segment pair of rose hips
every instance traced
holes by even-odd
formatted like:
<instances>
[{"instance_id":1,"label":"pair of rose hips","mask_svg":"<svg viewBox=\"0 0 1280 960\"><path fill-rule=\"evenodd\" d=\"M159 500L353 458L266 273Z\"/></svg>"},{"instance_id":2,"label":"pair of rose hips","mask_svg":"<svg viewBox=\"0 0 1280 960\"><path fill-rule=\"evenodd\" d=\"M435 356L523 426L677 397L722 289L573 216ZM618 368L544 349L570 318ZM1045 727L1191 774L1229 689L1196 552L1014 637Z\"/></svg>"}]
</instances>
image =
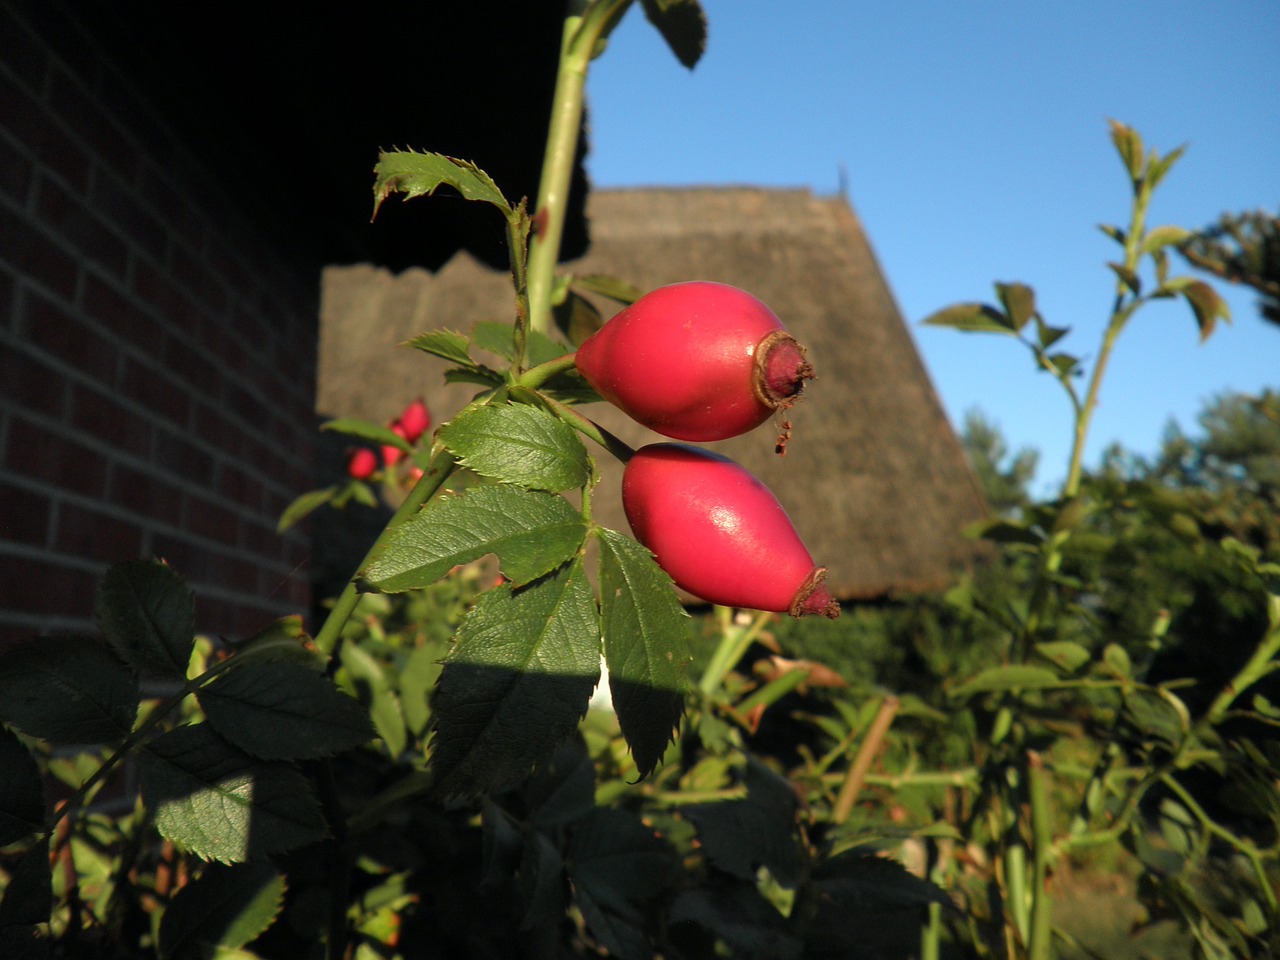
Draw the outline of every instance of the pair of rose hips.
<instances>
[{"instance_id":1,"label":"pair of rose hips","mask_svg":"<svg viewBox=\"0 0 1280 960\"><path fill-rule=\"evenodd\" d=\"M798 401L805 380L814 376L803 349L764 303L742 290L724 284L696 281L657 288L620 312L579 347L576 368L598 393L643 425L677 440L714 441L743 434ZM626 463L622 486L623 507L636 538L654 553L658 563L682 589L713 603L801 615L818 613L836 618L840 608L823 583L825 568L816 565L780 504L764 484L729 458L683 443L656 443L641 448Z\"/></svg>"},{"instance_id":2,"label":"pair of rose hips","mask_svg":"<svg viewBox=\"0 0 1280 960\"><path fill-rule=\"evenodd\" d=\"M411 445L415 444L431 425L431 415L423 399L419 397L407 405L398 417L388 425L392 431ZM348 451L347 473L354 480L367 480L378 468L378 455L370 448L357 448ZM389 471L404 457L404 451L394 445L383 445L382 450L382 461Z\"/></svg>"}]
</instances>

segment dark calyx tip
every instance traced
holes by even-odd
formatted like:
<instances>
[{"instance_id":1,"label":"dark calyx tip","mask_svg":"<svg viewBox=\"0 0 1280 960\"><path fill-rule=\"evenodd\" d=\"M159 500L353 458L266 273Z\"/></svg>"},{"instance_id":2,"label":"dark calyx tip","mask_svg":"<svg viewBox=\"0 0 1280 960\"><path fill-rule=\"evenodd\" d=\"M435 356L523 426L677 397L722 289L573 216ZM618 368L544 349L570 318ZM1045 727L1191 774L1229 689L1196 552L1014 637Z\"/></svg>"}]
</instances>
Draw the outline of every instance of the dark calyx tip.
<instances>
[{"instance_id":1,"label":"dark calyx tip","mask_svg":"<svg viewBox=\"0 0 1280 960\"><path fill-rule=\"evenodd\" d=\"M774 331L767 335L757 347L755 358L755 370L754 385L757 396L765 405L775 410L787 409L799 400L806 380L814 378L815 374L812 365L807 361L805 348L791 336L783 331Z\"/></svg>"},{"instance_id":2,"label":"dark calyx tip","mask_svg":"<svg viewBox=\"0 0 1280 960\"><path fill-rule=\"evenodd\" d=\"M826 574L826 567L815 567L795 595L788 610L791 616L798 618L803 616L818 614L834 620L840 616L841 610L839 603L829 592L824 582Z\"/></svg>"}]
</instances>

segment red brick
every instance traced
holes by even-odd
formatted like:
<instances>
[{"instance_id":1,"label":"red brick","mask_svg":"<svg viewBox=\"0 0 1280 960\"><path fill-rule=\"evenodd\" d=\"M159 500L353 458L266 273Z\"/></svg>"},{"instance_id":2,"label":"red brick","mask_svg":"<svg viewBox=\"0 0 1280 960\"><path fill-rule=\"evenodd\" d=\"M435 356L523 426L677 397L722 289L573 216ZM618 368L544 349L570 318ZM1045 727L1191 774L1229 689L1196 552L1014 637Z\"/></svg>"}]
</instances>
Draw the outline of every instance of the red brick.
<instances>
[{"instance_id":1,"label":"red brick","mask_svg":"<svg viewBox=\"0 0 1280 960\"><path fill-rule=\"evenodd\" d=\"M120 391L122 395L139 403L160 417L180 427L185 427L189 419L192 402L187 389L164 373L143 364L131 357L126 357L120 381Z\"/></svg>"},{"instance_id":2,"label":"red brick","mask_svg":"<svg viewBox=\"0 0 1280 960\"><path fill-rule=\"evenodd\" d=\"M80 139L88 143L96 156L106 161L118 175L131 179L135 174L139 153L116 124L113 114L87 92L80 82L56 66L51 76L48 99L49 105L68 127L76 131Z\"/></svg>"},{"instance_id":3,"label":"red brick","mask_svg":"<svg viewBox=\"0 0 1280 960\"><path fill-rule=\"evenodd\" d=\"M181 534L153 533L151 544L151 553L155 556L166 560L177 573L184 578L191 581L206 579L208 567L208 552L206 548L193 542L190 538Z\"/></svg>"},{"instance_id":4,"label":"red brick","mask_svg":"<svg viewBox=\"0 0 1280 960\"><path fill-rule=\"evenodd\" d=\"M69 388L64 373L56 370L32 352L27 345L7 339L0 340L0 379L5 397L21 409L42 413L57 419L62 417L67 406L66 398Z\"/></svg>"},{"instance_id":5,"label":"red brick","mask_svg":"<svg viewBox=\"0 0 1280 960\"><path fill-rule=\"evenodd\" d=\"M182 489L155 476L153 472L140 470L118 462L111 464L107 490L107 501L141 516L150 518L175 527L181 525L184 496Z\"/></svg>"},{"instance_id":6,"label":"red brick","mask_svg":"<svg viewBox=\"0 0 1280 960\"><path fill-rule=\"evenodd\" d=\"M44 546L48 543L51 506L49 498L40 493L0 481L0 502L5 506L0 513L0 539L35 546Z\"/></svg>"},{"instance_id":7,"label":"red brick","mask_svg":"<svg viewBox=\"0 0 1280 960\"><path fill-rule=\"evenodd\" d=\"M238 539L238 518L236 514L224 507L205 498L190 494L189 499L187 529L191 532L222 544L235 545Z\"/></svg>"},{"instance_id":8,"label":"red brick","mask_svg":"<svg viewBox=\"0 0 1280 960\"><path fill-rule=\"evenodd\" d=\"M60 552L79 558L113 563L138 558L142 547L142 530L135 524L72 503L59 504L55 545Z\"/></svg>"},{"instance_id":9,"label":"red brick","mask_svg":"<svg viewBox=\"0 0 1280 960\"><path fill-rule=\"evenodd\" d=\"M215 466L214 457L182 435L163 427L158 427L156 431L153 460L155 464L179 477L192 481L199 487L206 488L212 484Z\"/></svg>"},{"instance_id":10,"label":"red brick","mask_svg":"<svg viewBox=\"0 0 1280 960\"><path fill-rule=\"evenodd\" d=\"M13 10L6 4L0 7L0 62L32 89L40 89L43 84L49 61L44 44L36 42L22 21L15 19Z\"/></svg>"},{"instance_id":11,"label":"red brick","mask_svg":"<svg viewBox=\"0 0 1280 960\"><path fill-rule=\"evenodd\" d=\"M197 243L205 228L205 217L193 205L189 196L175 188L173 178L163 167L155 162L155 158L144 158L138 178L140 200L147 206L158 212L171 233L193 244Z\"/></svg>"},{"instance_id":12,"label":"red brick","mask_svg":"<svg viewBox=\"0 0 1280 960\"><path fill-rule=\"evenodd\" d=\"M190 330L198 325L201 312L195 304L173 284L164 271L142 259L136 259L132 289L141 302L153 309L167 325Z\"/></svg>"},{"instance_id":13,"label":"red brick","mask_svg":"<svg viewBox=\"0 0 1280 960\"><path fill-rule=\"evenodd\" d=\"M151 356L159 356L163 339L161 325L138 303L127 296L118 288L92 271L86 271L81 302L84 313L138 351Z\"/></svg>"},{"instance_id":14,"label":"red brick","mask_svg":"<svg viewBox=\"0 0 1280 960\"><path fill-rule=\"evenodd\" d=\"M43 232L36 229L30 219L15 213L4 204L0 204L0 237L5 238L0 248L0 261L10 263L17 274L34 279L65 299L70 300L74 292L79 266L77 259L52 240Z\"/></svg>"},{"instance_id":15,"label":"red brick","mask_svg":"<svg viewBox=\"0 0 1280 960\"><path fill-rule=\"evenodd\" d=\"M146 255L156 262L163 262L167 254L168 242L168 231L160 221L142 206L133 192L122 181L100 171L92 186L91 201L94 208Z\"/></svg>"},{"instance_id":16,"label":"red brick","mask_svg":"<svg viewBox=\"0 0 1280 960\"><path fill-rule=\"evenodd\" d=\"M10 614L46 615L72 618L92 616L97 576L80 569L52 561L23 559L17 566L19 575L0 577L0 608Z\"/></svg>"},{"instance_id":17,"label":"red brick","mask_svg":"<svg viewBox=\"0 0 1280 960\"><path fill-rule=\"evenodd\" d=\"M17 207L25 207L33 177L34 165L29 157L13 146L7 138L0 137L0 193L12 199Z\"/></svg>"},{"instance_id":18,"label":"red brick","mask_svg":"<svg viewBox=\"0 0 1280 960\"><path fill-rule=\"evenodd\" d=\"M170 244L169 249L169 265L173 279L188 291L195 299L209 306L220 315L225 313L228 301L226 288L204 264L197 252L188 249L178 244Z\"/></svg>"},{"instance_id":19,"label":"red brick","mask_svg":"<svg viewBox=\"0 0 1280 960\"><path fill-rule=\"evenodd\" d=\"M220 465L217 488L218 492L232 500L254 511L260 510L262 505L264 490L262 483L240 467L229 461L225 461Z\"/></svg>"},{"instance_id":20,"label":"red brick","mask_svg":"<svg viewBox=\"0 0 1280 960\"><path fill-rule=\"evenodd\" d=\"M33 291L28 291L24 299L19 328L23 337L30 343L109 388L114 386L118 360L118 350L115 343L99 334L73 314L47 298Z\"/></svg>"},{"instance_id":21,"label":"red brick","mask_svg":"<svg viewBox=\"0 0 1280 960\"><path fill-rule=\"evenodd\" d=\"M111 229L84 203L73 196L47 176L40 176L38 186L37 214L46 226L86 257L116 276L124 277L128 264L128 249L122 237Z\"/></svg>"},{"instance_id":22,"label":"red brick","mask_svg":"<svg viewBox=\"0 0 1280 960\"><path fill-rule=\"evenodd\" d=\"M38 165L45 166L66 181L72 191L82 196L87 186L90 168L90 158L77 144L52 118L43 105L27 91L0 72L0 128L7 129L25 148Z\"/></svg>"},{"instance_id":23,"label":"red brick","mask_svg":"<svg viewBox=\"0 0 1280 960\"><path fill-rule=\"evenodd\" d=\"M128 409L108 394L77 383L72 390L72 422L79 429L96 437L113 448L145 459L151 454L153 426L144 416Z\"/></svg>"},{"instance_id":24,"label":"red brick","mask_svg":"<svg viewBox=\"0 0 1280 960\"><path fill-rule=\"evenodd\" d=\"M258 572L259 568L257 563L219 551L211 550L208 558L209 572L207 577L208 581L226 590L232 590L252 596L256 594L259 586Z\"/></svg>"},{"instance_id":25,"label":"red brick","mask_svg":"<svg viewBox=\"0 0 1280 960\"><path fill-rule=\"evenodd\" d=\"M220 389L220 378L216 369L210 362L208 357L190 346L186 341L171 334L164 338L162 355L163 361L168 370L183 379L196 394L211 399L217 399Z\"/></svg>"},{"instance_id":26,"label":"red brick","mask_svg":"<svg viewBox=\"0 0 1280 960\"><path fill-rule=\"evenodd\" d=\"M26 478L45 481L56 487L92 497L101 497L105 489L107 463L102 455L78 442L58 433L52 432L20 416L15 416L11 419L4 456L5 468Z\"/></svg>"}]
</instances>

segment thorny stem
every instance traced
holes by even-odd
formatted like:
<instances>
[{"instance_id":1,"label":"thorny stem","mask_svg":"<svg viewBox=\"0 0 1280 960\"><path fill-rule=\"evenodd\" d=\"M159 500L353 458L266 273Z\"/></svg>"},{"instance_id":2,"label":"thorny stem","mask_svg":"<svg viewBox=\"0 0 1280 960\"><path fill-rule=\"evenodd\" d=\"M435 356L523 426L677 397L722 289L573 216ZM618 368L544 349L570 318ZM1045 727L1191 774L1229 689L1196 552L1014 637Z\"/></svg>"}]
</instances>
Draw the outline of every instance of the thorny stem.
<instances>
[{"instance_id":1,"label":"thorny stem","mask_svg":"<svg viewBox=\"0 0 1280 960\"><path fill-rule=\"evenodd\" d=\"M360 592L357 586L358 575L374 558L394 531L411 516L415 515L424 503L440 488L455 466L454 456L446 449L440 446L434 453L426 470L397 510L357 568L357 572L346 585L315 637L315 645L327 657L333 656L343 629L359 601Z\"/></svg>"},{"instance_id":2,"label":"thorny stem","mask_svg":"<svg viewBox=\"0 0 1280 960\"><path fill-rule=\"evenodd\" d=\"M535 231L531 239L528 271L531 330L547 334L551 328L551 304L554 268L559 257L566 215L569 190L578 143L588 66L604 33L633 0L605 0L589 4L582 16L567 16L563 30L558 73L534 219Z\"/></svg>"}]
</instances>

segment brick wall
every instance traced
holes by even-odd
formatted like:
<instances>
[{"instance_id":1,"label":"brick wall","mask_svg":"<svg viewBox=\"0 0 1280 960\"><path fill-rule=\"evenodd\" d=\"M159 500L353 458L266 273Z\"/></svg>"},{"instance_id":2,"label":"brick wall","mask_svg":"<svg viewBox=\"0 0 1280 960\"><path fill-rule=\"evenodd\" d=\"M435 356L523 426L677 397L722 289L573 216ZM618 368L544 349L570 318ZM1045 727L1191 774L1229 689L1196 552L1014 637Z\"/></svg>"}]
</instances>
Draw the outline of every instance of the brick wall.
<instances>
[{"instance_id":1,"label":"brick wall","mask_svg":"<svg viewBox=\"0 0 1280 960\"><path fill-rule=\"evenodd\" d=\"M238 637L285 613L307 610L306 535L277 536L273 524L286 503L312 484L318 269L284 260L230 193L193 157L68 9L53 3L0 3L0 644L35 633L91 631L95 581L110 562L141 556L163 556L197 591L201 630Z\"/></svg>"}]
</instances>

